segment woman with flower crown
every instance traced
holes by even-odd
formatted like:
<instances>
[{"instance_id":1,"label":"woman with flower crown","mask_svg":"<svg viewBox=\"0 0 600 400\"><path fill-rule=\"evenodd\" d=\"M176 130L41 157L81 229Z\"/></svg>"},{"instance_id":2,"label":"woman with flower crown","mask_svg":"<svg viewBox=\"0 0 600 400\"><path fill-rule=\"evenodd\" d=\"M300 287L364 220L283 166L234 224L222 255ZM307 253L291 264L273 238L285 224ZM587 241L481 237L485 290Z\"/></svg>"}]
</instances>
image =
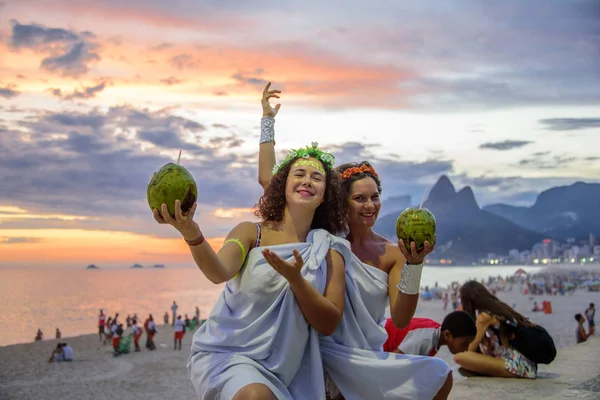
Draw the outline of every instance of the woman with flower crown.
<instances>
[{"instance_id":1,"label":"woman with flower crown","mask_svg":"<svg viewBox=\"0 0 600 400\"><path fill-rule=\"evenodd\" d=\"M327 376L327 397L333 399L341 398L340 391L346 400L383 398L390 399L444 399L448 397L452 386L451 370L444 361L434 358L383 353L383 345L387 338L385 323L385 309L389 301L392 320L399 328L407 326L414 314L417 305L423 261L426 255L433 250L433 244L425 243L424 249L415 249L415 243L410 243L410 252L401 240L395 245L372 230L381 206L380 200L381 186L378 175L368 162L343 164L336 169L340 175L346 198L347 228L346 239L350 242L353 255L351 261L346 264L346 286L344 316L333 335L320 337L320 344ZM270 82L263 91L262 103L263 111L259 156L259 182L267 191L271 181L271 167L275 162L274 119L281 105L272 107L268 101L272 98L279 98L280 90L270 90Z\"/></svg>"},{"instance_id":2,"label":"woman with flower crown","mask_svg":"<svg viewBox=\"0 0 600 400\"><path fill-rule=\"evenodd\" d=\"M198 399L240 400L245 399L319 399L324 397L323 367L319 344L319 334L328 335L333 333L343 315L345 283L345 262L351 254L346 241L332 234L342 231L344 224L343 199L338 175L332 169L333 157L315 145L292 152L274 173L270 187L259 200L256 215L261 218L261 223L243 222L233 228L217 254L206 241L194 218L196 203L187 214L182 212L180 202L176 200L174 216L170 216L166 204L161 205L161 212L153 209L154 217L160 224L169 224L179 231L187 243L198 267L209 280L216 284L225 283L224 289L206 321L195 333L187 366Z\"/></svg>"}]
</instances>

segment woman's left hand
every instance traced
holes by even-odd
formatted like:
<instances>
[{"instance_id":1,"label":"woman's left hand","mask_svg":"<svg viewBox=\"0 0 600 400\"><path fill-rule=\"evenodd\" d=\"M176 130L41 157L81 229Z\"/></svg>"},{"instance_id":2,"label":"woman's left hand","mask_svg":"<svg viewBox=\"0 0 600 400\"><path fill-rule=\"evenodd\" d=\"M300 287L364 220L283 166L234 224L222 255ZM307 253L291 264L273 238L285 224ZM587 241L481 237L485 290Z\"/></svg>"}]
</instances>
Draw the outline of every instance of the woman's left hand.
<instances>
[{"instance_id":1,"label":"woman's left hand","mask_svg":"<svg viewBox=\"0 0 600 400\"><path fill-rule=\"evenodd\" d=\"M476 325L479 326L486 328L490 326L494 326L498 324L499 323L498 319L494 316L486 312L481 312L478 316L476 321Z\"/></svg>"},{"instance_id":2,"label":"woman's left hand","mask_svg":"<svg viewBox=\"0 0 600 400\"><path fill-rule=\"evenodd\" d=\"M410 253L404 243L402 239L398 239L398 246L400 250L404 256L408 264L422 264L426 256L434 250L435 244L435 237L432 245L427 241L424 242L424 247L421 251L417 251L415 242L410 242Z\"/></svg>"},{"instance_id":3,"label":"woman's left hand","mask_svg":"<svg viewBox=\"0 0 600 400\"><path fill-rule=\"evenodd\" d=\"M295 259L295 263L290 263L284 260L275 253L268 249L264 249L262 253L268 263L291 284L301 279L302 279L301 270L304 264L303 260L300 254L296 249L293 253Z\"/></svg>"}]
</instances>

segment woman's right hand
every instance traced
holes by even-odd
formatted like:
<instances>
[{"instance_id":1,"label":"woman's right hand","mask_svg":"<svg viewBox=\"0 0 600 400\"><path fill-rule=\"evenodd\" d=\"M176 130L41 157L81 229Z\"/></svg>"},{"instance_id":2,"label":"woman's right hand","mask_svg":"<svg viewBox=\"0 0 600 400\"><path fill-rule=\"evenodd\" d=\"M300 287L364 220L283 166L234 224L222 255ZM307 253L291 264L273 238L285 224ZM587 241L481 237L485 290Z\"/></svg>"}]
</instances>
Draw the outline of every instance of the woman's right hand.
<instances>
[{"instance_id":1,"label":"woman's right hand","mask_svg":"<svg viewBox=\"0 0 600 400\"><path fill-rule=\"evenodd\" d=\"M268 99L275 98L279 99L280 90L269 90L272 82L268 82L264 89L261 101L263 112L263 117L275 117L277 114L282 104L278 104L272 107Z\"/></svg>"},{"instance_id":2,"label":"woman's right hand","mask_svg":"<svg viewBox=\"0 0 600 400\"><path fill-rule=\"evenodd\" d=\"M175 200L175 219L170 215L166 204L161 204L161 213L156 209L153 210L154 219L160 224L167 224L171 225L182 234L183 238L190 241L196 239L201 235L201 231L198 225L194 220L194 215L197 208L197 203L194 203L190 210L184 213L181 209L181 204L180 200Z\"/></svg>"}]
</instances>

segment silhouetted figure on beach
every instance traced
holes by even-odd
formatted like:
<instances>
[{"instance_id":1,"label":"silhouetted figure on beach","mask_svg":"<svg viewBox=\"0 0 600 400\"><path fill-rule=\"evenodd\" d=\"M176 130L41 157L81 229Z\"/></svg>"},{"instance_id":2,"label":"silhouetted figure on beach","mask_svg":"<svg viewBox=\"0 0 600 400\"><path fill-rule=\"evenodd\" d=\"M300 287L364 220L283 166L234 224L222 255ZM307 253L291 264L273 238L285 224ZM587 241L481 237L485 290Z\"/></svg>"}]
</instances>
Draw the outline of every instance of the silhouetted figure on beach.
<instances>
[{"instance_id":1,"label":"silhouetted figure on beach","mask_svg":"<svg viewBox=\"0 0 600 400\"><path fill-rule=\"evenodd\" d=\"M186 327L185 323L182 319L180 314L176 320L174 324L174 350L178 350L177 349L181 350L182 340L184 336Z\"/></svg>"},{"instance_id":2,"label":"silhouetted figure on beach","mask_svg":"<svg viewBox=\"0 0 600 400\"><path fill-rule=\"evenodd\" d=\"M42 333L41 329L38 329L37 333L34 340L37 341L39 341L43 340L43 331Z\"/></svg>"},{"instance_id":3,"label":"silhouetted figure on beach","mask_svg":"<svg viewBox=\"0 0 600 400\"><path fill-rule=\"evenodd\" d=\"M142 334L142 329L138 326L137 321L136 319L133 319L132 330L133 328L134 337L134 341L135 351L138 352L140 351L139 340Z\"/></svg>"},{"instance_id":4,"label":"silhouetted figure on beach","mask_svg":"<svg viewBox=\"0 0 600 400\"><path fill-rule=\"evenodd\" d=\"M105 331L106 317L101 308L100 311L98 318L98 327L99 341L102 341L104 335L106 334Z\"/></svg>"},{"instance_id":5,"label":"silhouetted figure on beach","mask_svg":"<svg viewBox=\"0 0 600 400\"><path fill-rule=\"evenodd\" d=\"M176 318L178 306L174 300L173 303L171 307L172 313L172 326L174 326Z\"/></svg>"},{"instance_id":6,"label":"silhouetted figure on beach","mask_svg":"<svg viewBox=\"0 0 600 400\"><path fill-rule=\"evenodd\" d=\"M61 332L57 326L56 331L56 337L54 338L58 339L61 339Z\"/></svg>"},{"instance_id":7,"label":"silhouetted figure on beach","mask_svg":"<svg viewBox=\"0 0 600 400\"><path fill-rule=\"evenodd\" d=\"M168 325L169 321L169 317L168 312L165 312L163 319L164 320L164 324L167 325Z\"/></svg>"}]
</instances>

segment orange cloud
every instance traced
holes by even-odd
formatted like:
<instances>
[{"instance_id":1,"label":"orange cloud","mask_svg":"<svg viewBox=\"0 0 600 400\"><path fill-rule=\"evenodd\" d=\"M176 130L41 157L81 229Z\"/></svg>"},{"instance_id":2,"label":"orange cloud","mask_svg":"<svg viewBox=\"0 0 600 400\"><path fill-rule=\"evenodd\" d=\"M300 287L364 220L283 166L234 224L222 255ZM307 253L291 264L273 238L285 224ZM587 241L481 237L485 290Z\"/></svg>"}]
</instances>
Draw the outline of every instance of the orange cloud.
<instances>
[{"instance_id":1,"label":"orange cloud","mask_svg":"<svg viewBox=\"0 0 600 400\"><path fill-rule=\"evenodd\" d=\"M128 266L137 263L148 265L159 264L164 264L168 266L184 266L195 265L189 249L183 240L179 238L159 238L126 232L104 231L90 231L74 229L0 229L0 263L5 265L58 266L85 266L92 263L102 267L103 264ZM208 242L217 252L222 245L224 238L207 238Z\"/></svg>"}]
</instances>

